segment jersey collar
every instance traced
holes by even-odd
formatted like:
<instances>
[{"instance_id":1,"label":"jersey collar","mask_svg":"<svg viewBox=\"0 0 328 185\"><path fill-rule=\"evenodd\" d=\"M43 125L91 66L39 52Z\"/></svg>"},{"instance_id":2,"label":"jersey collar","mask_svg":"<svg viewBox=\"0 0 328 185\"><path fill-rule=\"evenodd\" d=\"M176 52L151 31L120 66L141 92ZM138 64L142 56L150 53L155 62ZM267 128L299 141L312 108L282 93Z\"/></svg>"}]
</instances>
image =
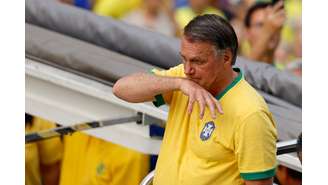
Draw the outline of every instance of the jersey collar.
<instances>
[{"instance_id":1,"label":"jersey collar","mask_svg":"<svg viewBox=\"0 0 328 185\"><path fill-rule=\"evenodd\" d=\"M216 95L215 97L218 101L219 100L232 88L242 79L243 75L242 70L241 72L240 68L233 68L234 71L238 73L239 73L237 77L221 92Z\"/></svg>"}]
</instances>

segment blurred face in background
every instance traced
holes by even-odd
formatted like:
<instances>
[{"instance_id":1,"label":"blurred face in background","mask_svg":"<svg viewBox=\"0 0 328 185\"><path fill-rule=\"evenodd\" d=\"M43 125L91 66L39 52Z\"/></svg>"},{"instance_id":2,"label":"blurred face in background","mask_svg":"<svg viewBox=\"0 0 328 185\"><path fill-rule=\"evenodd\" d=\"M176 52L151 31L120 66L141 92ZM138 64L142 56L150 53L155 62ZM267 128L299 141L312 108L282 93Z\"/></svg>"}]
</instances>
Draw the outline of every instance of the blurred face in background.
<instances>
[{"instance_id":1,"label":"blurred face in background","mask_svg":"<svg viewBox=\"0 0 328 185\"><path fill-rule=\"evenodd\" d=\"M209 6L209 0L189 0L189 4L192 9L197 13L199 14L202 13L205 8Z\"/></svg>"},{"instance_id":2,"label":"blurred face in background","mask_svg":"<svg viewBox=\"0 0 328 185\"><path fill-rule=\"evenodd\" d=\"M144 3L147 8L153 11L157 11L156 12L160 10L162 8L160 7L164 5L163 4L162 0L144 0Z\"/></svg>"},{"instance_id":3,"label":"blurred face in background","mask_svg":"<svg viewBox=\"0 0 328 185\"><path fill-rule=\"evenodd\" d=\"M265 9L257 9L252 15L250 21L250 26L251 27L247 28L247 36L251 46L258 41L259 36L263 33L262 31L266 17L267 17ZM277 47L279 43L280 39L281 31L278 31L273 37L269 43L269 49L271 50L275 50Z\"/></svg>"}]
</instances>

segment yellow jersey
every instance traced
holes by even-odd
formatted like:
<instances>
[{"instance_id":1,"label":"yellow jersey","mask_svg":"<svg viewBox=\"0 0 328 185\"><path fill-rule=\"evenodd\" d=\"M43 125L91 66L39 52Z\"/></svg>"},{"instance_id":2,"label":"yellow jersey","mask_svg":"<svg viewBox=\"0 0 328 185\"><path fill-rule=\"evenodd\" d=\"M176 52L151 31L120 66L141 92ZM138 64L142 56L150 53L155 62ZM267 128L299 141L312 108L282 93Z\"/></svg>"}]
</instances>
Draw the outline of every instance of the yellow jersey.
<instances>
[{"instance_id":1,"label":"yellow jersey","mask_svg":"<svg viewBox=\"0 0 328 185\"><path fill-rule=\"evenodd\" d=\"M25 144L25 185L42 185L42 175L40 169L40 165L51 165L61 161L62 156L62 152L63 148L60 138L51 138L53 139L48 139L41 141ZM25 133L28 133L55 128L55 123L36 117L34 117L31 124L26 124L25 129Z\"/></svg>"},{"instance_id":2,"label":"yellow jersey","mask_svg":"<svg viewBox=\"0 0 328 185\"><path fill-rule=\"evenodd\" d=\"M61 172L60 185L121 185L125 184L128 185L138 185L147 174L149 170L149 156L126 148L80 132L76 132L71 135L65 136L64 141L64 153Z\"/></svg>"},{"instance_id":3,"label":"yellow jersey","mask_svg":"<svg viewBox=\"0 0 328 185\"><path fill-rule=\"evenodd\" d=\"M237 68L233 70L240 73L229 86L222 92L216 96L222 106L224 113L223 115L218 115L216 119L213 119L207 106L202 120L199 116L199 109L195 102L191 115L187 114L188 97L180 91L174 91L166 93L162 95L157 95L154 104L159 106L165 103L169 105L169 114L157 164L154 179L154 185L240 185L244 183L243 179L246 180L255 180L268 178L274 176L277 163L276 158L276 145L277 135L276 126L271 114L263 98L246 82L240 69ZM165 71L160 71L155 69L151 71L157 75L176 77L185 77L183 65L182 64Z\"/></svg>"}]
</instances>

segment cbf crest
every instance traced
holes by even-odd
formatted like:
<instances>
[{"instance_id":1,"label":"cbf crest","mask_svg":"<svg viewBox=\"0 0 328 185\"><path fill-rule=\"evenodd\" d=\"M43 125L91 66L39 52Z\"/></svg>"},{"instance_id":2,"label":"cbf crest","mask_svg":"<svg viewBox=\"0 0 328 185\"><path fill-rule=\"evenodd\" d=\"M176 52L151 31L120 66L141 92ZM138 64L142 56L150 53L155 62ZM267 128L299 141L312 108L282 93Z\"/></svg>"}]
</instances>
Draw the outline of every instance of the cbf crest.
<instances>
[{"instance_id":1,"label":"cbf crest","mask_svg":"<svg viewBox=\"0 0 328 185\"><path fill-rule=\"evenodd\" d=\"M213 121L209 121L211 122L207 122L204 126L200 135L201 140L204 141L210 138L215 128L215 125Z\"/></svg>"}]
</instances>

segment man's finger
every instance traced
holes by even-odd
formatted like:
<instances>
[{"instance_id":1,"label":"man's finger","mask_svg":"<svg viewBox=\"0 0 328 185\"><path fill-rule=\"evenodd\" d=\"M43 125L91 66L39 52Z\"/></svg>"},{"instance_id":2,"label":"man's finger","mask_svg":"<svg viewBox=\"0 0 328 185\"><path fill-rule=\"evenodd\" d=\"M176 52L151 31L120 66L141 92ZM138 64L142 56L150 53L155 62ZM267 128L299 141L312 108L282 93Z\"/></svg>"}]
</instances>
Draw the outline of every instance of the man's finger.
<instances>
[{"instance_id":1,"label":"man's finger","mask_svg":"<svg viewBox=\"0 0 328 185\"><path fill-rule=\"evenodd\" d=\"M215 119L216 119L216 109L215 111L216 107L214 100L211 98L211 95L208 95L206 98L206 102L210 110L212 118Z\"/></svg>"},{"instance_id":2,"label":"man's finger","mask_svg":"<svg viewBox=\"0 0 328 185\"><path fill-rule=\"evenodd\" d=\"M216 101L216 105L217 109L220 114L224 114L222 107L219 101Z\"/></svg>"},{"instance_id":3,"label":"man's finger","mask_svg":"<svg viewBox=\"0 0 328 185\"><path fill-rule=\"evenodd\" d=\"M223 114L223 110L221 105L219 101L215 98L213 97L215 104L217 109L220 114Z\"/></svg>"},{"instance_id":4,"label":"man's finger","mask_svg":"<svg viewBox=\"0 0 328 185\"><path fill-rule=\"evenodd\" d=\"M285 18L286 16L286 12L284 11L280 11L282 12L278 12L276 15L276 17L278 17L281 18L279 17Z\"/></svg>"},{"instance_id":5,"label":"man's finger","mask_svg":"<svg viewBox=\"0 0 328 185\"><path fill-rule=\"evenodd\" d=\"M282 0L280 0L280 1L276 3L273 7L273 11L275 12L283 8L283 4L284 5Z\"/></svg>"},{"instance_id":6,"label":"man's finger","mask_svg":"<svg viewBox=\"0 0 328 185\"><path fill-rule=\"evenodd\" d=\"M199 105L200 113L200 119L202 119L204 115L205 107L205 102L203 96L201 96L197 98L197 101Z\"/></svg>"},{"instance_id":7,"label":"man's finger","mask_svg":"<svg viewBox=\"0 0 328 185\"><path fill-rule=\"evenodd\" d=\"M190 115L192 112L194 100L195 99L191 96L192 97L189 97L188 107L187 110Z\"/></svg>"}]
</instances>

